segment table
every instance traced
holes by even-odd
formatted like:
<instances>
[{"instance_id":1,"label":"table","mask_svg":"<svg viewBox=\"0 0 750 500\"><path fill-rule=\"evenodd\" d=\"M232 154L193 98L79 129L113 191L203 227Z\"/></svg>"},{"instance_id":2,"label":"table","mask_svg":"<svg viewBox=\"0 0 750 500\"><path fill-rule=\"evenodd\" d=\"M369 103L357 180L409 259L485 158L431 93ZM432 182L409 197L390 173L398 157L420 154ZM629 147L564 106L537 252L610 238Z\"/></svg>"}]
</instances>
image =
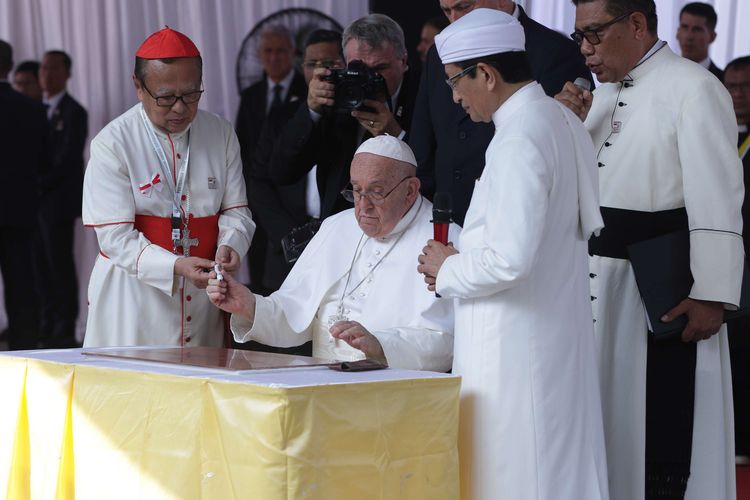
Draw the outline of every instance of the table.
<instances>
[{"instance_id":1,"label":"table","mask_svg":"<svg viewBox=\"0 0 750 500\"><path fill-rule=\"evenodd\" d=\"M452 375L393 369L345 374L321 367L235 372L82 356L80 349L0 353L0 493L8 498L115 499L367 499L451 499L459 497L457 443L460 378Z\"/></svg>"}]
</instances>

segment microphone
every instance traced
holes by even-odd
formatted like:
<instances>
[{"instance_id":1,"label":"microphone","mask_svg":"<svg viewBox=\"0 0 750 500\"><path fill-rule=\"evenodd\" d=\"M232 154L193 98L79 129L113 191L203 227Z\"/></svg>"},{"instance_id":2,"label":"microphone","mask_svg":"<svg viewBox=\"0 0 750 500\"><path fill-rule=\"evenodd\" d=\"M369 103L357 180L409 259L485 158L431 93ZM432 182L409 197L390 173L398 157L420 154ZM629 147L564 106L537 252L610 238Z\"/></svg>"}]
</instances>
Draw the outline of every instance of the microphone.
<instances>
[{"instance_id":1,"label":"microphone","mask_svg":"<svg viewBox=\"0 0 750 500\"><path fill-rule=\"evenodd\" d=\"M583 91L584 90L589 91L591 88L591 82L583 77L579 77L575 79L574 84L576 87Z\"/></svg>"},{"instance_id":2,"label":"microphone","mask_svg":"<svg viewBox=\"0 0 750 500\"><path fill-rule=\"evenodd\" d=\"M453 222L452 217L452 205L450 192L436 192L433 201L432 221L434 229L434 237L433 239L447 246L450 223ZM436 291L435 296L439 298L441 297Z\"/></svg>"},{"instance_id":3,"label":"microphone","mask_svg":"<svg viewBox=\"0 0 750 500\"><path fill-rule=\"evenodd\" d=\"M448 234L450 223L453 222L452 217L452 206L450 193L446 192L437 192L434 196L432 214L433 218L432 222L434 227L434 240L438 241L445 245L448 243Z\"/></svg>"}]
</instances>

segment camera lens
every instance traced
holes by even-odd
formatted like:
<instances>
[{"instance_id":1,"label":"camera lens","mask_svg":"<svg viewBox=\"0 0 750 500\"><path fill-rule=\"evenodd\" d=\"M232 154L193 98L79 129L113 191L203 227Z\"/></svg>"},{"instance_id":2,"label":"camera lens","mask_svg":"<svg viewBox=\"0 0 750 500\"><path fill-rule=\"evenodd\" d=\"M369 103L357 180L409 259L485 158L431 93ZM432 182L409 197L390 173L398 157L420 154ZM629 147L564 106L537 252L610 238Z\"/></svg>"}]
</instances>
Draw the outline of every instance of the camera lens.
<instances>
[{"instance_id":1,"label":"camera lens","mask_svg":"<svg viewBox=\"0 0 750 500\"><path fill-rule=\"evenodd\" d=\"M360 106L365 98L364 90L359 82L343 81L336 90L336 101L342 106L351 109L355 109Z\"/></svg>"}]
</instances>

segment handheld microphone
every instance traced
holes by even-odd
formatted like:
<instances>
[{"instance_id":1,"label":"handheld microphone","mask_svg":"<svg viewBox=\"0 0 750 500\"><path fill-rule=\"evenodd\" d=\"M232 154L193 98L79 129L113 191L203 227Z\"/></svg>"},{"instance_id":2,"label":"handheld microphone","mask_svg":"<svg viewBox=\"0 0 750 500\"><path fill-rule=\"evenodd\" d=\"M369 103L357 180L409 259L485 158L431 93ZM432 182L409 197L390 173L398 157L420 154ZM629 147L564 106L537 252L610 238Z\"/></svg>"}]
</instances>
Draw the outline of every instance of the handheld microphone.
<instances>
[{"instance_id":1,"label":"handheld microphone","mask_svg":"<svg viewBox=\"0 0 750 500\"><path fill-rule=\"evenodd\" d=\"M583 77L579 77L574 80L574 85L581 90L585 90L588 91L591 89L591 82Z\"/></svg>"},{"instance_id":2,"label":"handheld microphone","mask_svg":"<svg viewBox=\"0 0 750 500\"><path fill-rule=\"evenodd\" d=\"M432 222L434 226L434 240L438 241L443 244L448 244L448 234L450 223L453 222L452 217L452 206L450 193L444 192L437 192L434 196L432 214L433 218Z\"/></svg>"},{"instance_id":3,"label":"handheld microphone","mask_svg":"<svg viewBox=\"0 0 750 500\"><path fill-rule=\"evenodd\" d=\"M450 223L453 222L452 217L452 205L450 192L436 192L433 201L432 221L434 229L434 237L433 239L447 246ZM436 291L435 296L439 298L441 297Z\"/></svg>"}]
</instances>

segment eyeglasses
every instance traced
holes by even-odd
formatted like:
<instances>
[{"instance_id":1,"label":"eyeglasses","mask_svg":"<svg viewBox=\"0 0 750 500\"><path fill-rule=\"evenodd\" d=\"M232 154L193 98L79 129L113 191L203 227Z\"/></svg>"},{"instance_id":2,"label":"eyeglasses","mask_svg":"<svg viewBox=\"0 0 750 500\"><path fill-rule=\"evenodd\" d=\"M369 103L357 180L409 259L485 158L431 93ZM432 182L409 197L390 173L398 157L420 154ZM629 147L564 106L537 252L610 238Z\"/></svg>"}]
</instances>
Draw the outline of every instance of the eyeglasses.
<instances>
[{"instance_id":1,"label":"eyeglasses","mask_svg":"<svg viewBox=\"0 0 750 500\"><path fill-rule=\"evenodd\" d=\"M186 105L195 103L199 101L204 90L200 90L184 94L180 96L175 95L157 96L153 95L150 90L146 87L145 82L141 79L141 84L146 91L156 102L157 106L164 107L172 107L179 99Z\"/></svg>"},{"instance_id":2,"label":"eyeglasses","mask_svg":"<svg viewBox=\"0 0 750 500\"><path fill-rule=\"evenodd\" d=\"M750 93L750 82L740 82L738 83L726 83L725 86L729 92L735 92L735 91L747 94Z\"/></svg>"},{"instance_id":3,"label":"eyeglasses","mask_svg":"<svg viewBox=\"0 0 750 500\"><path fill-rule=\"evenodd\" d=\"M334 68L343 66L342 61L337 59L324 59L322 60L312 60L304 61L303 64L304 67L309 69L324 68Z\"/></svg>"},{"instance_id":4,"label":"eyeglasses","mask_svg":"<svg viewBox=\"0 0 750 500\"><path fill-rule=\"evenodd\" d=\"M456 74L450 77L445 80L446 84L453 90L454 90L458 80L462 77L466 75L477 67L477 63L468 67Z\"/></svg>"},{"instance_id":5,"label":"eyeglasses","mask_svg":"<svg viewBox=\"0 0 750 500\"><path fill-rule=\"evenodd\" d=\"M592 45L597 45L601 43L601 36L603 36L605 30L611 26L629 17L635 11L632 11L615 18L604 24L595 28L587 30L575 30L570 36L579 46L582 44L584 39Z\"/></svg>"},{"instance_id":6,"label":"eyeglasses","mask_svg":"<svg viewBox=\"0 0 750 500\"><path fill-rule=\"evenodd\" d=\"M384 194L377 192L369 192L355 191L351 189L342 190L341 193L344 199L352 203L359 202L362 198L367 197L373 205L379 206L383 204L385 200L403 181L415 177L413 176L407 176L400 180L391 190Z\"/></svg>"}]
</instances>

